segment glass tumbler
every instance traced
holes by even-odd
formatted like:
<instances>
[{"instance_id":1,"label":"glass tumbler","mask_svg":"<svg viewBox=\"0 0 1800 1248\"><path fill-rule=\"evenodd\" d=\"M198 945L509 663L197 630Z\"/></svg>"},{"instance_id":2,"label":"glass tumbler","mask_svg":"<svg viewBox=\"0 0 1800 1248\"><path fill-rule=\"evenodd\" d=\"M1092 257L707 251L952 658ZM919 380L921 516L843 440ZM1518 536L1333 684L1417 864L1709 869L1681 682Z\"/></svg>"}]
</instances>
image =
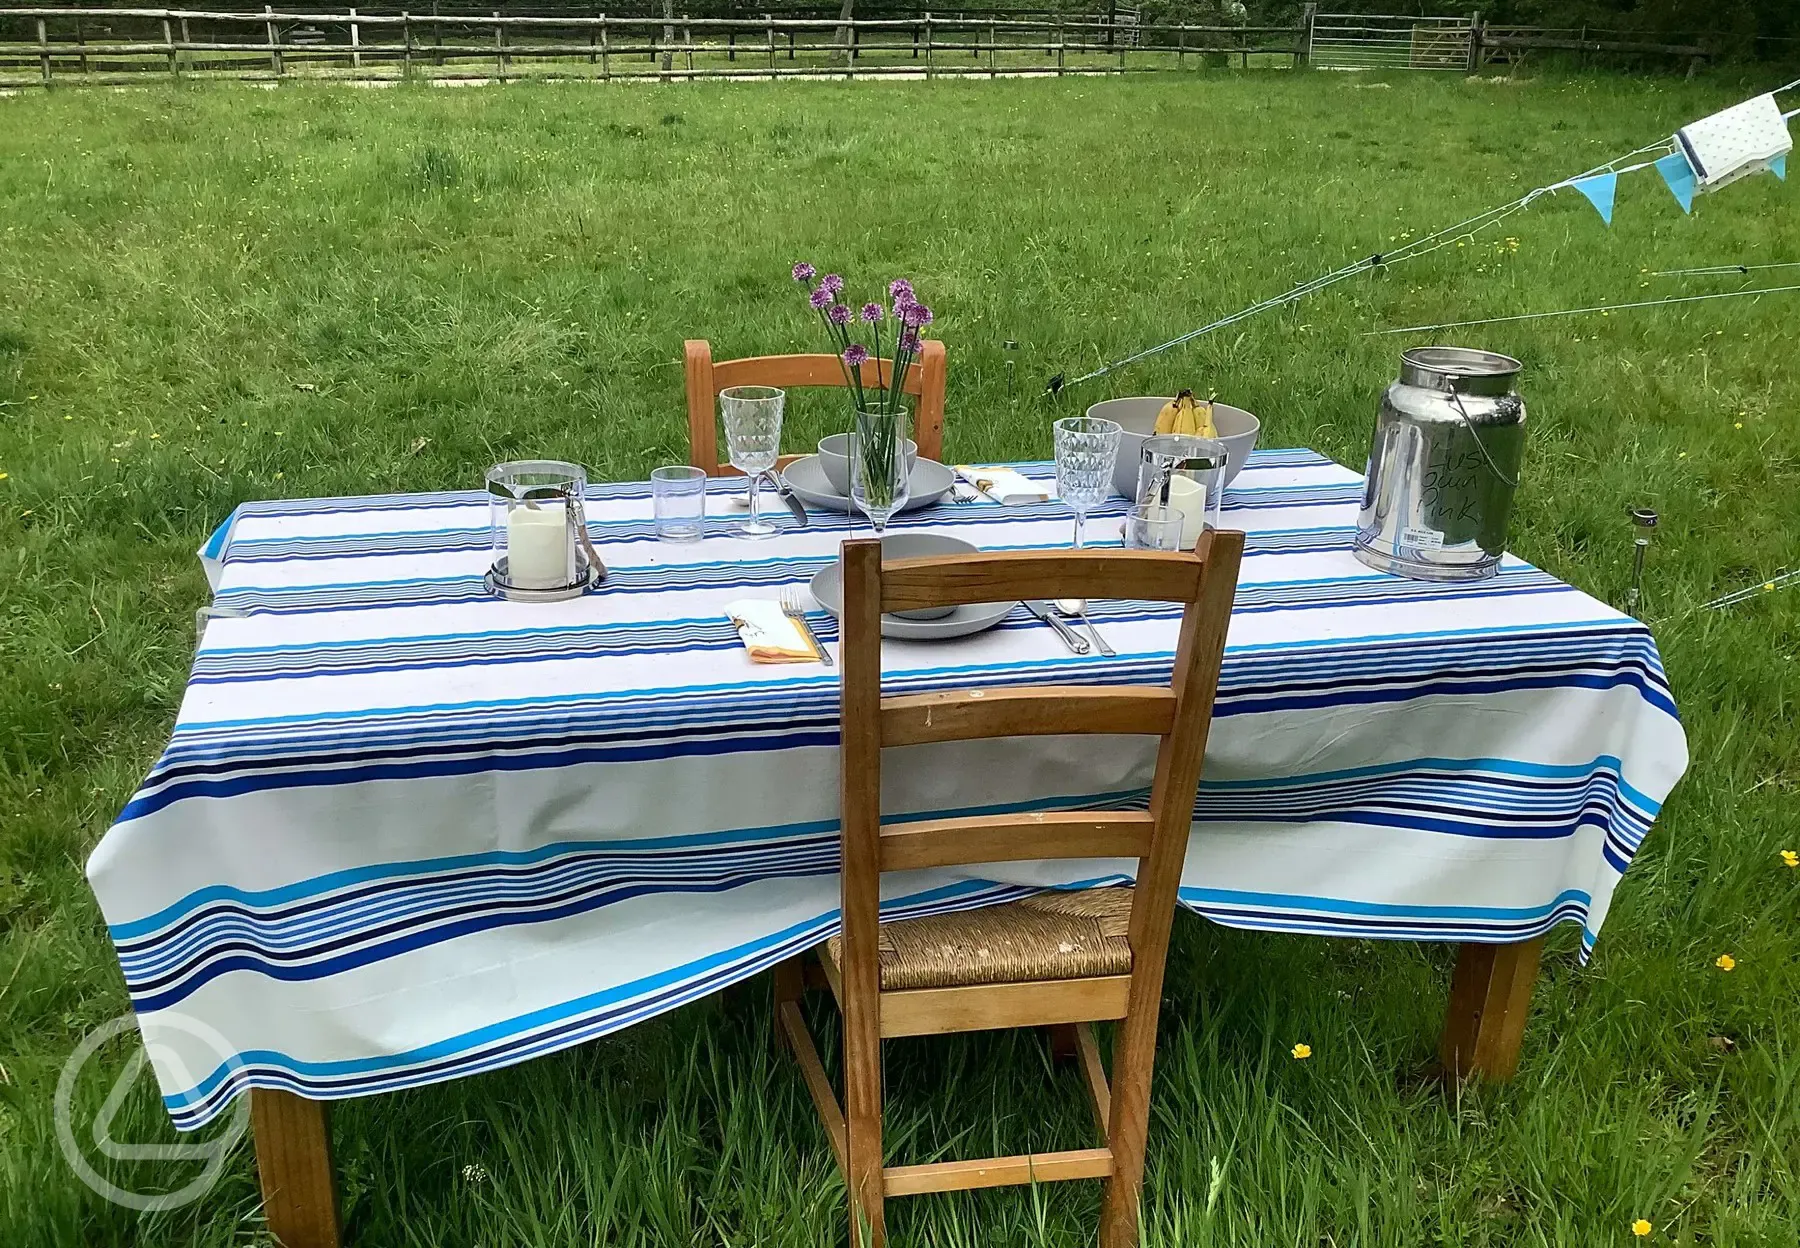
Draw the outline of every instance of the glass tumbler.
<instances>
[{"instance_id":1,"label":"glass tumbler","mask_svg":"<svg viewBox=\"0 0 1800 1248\"><path fill-rule=\"evenodd\" d=\"M684 543L699 541L703 534L707 475L700 469L686 465L658 467L651 474L655 530L659 540Z\"/></svg>"},{"instance_id":2,"label":"glass tumbler","mask_svg":"<svg viewBox=\"0 0 1800 1248\"><path fill-rule=\"evenodd\" d=\"M1130 549L1170 552L1182 551L1183 515L1174 508L1155 504L1142 504L1133 507L1126 517L1124 532L1124 545Z\"/></svg>"}]
</instances>

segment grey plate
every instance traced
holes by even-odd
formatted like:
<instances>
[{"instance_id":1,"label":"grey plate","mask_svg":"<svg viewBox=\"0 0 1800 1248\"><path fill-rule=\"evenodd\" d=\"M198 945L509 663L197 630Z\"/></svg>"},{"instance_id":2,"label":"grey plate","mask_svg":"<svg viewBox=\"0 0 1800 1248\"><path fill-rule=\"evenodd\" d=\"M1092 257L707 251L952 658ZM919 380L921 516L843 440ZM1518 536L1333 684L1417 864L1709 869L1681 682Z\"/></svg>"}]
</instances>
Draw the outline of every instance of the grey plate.
<instances>
[{"instance_id":1,"label":"grey plate","mask_svg":"<svg viewBox=\"0 0 1800 1248\"><path fill-rule=\"evenodd\" d=\"M782 475L794 493L807 503L827 511L848 512L852 505L851 500L835 491L827 479L816 455L809 455L790 463ZM916 461L909 479L909 500L900 508L902 513L934 504L951 491L955 482L954 472L938 462L921 458Z\"/></svg>"},{"instance_id":2,"label":"grey plate","mask_svg":"<svg viewBox=\"0 0 1800 1248\"><path fill-rule=\"evenodd\" d=\"M908 620L885 613L880 620L882 636L896 639L933 640L966 636L994 627L1009 614L1016 602L959 605L947 616L929 620ZM841 618L842 598L841 564L833 563L819 571L811 581L811 592L818 603L835 617Z\"/></svg>"}]
</instances>

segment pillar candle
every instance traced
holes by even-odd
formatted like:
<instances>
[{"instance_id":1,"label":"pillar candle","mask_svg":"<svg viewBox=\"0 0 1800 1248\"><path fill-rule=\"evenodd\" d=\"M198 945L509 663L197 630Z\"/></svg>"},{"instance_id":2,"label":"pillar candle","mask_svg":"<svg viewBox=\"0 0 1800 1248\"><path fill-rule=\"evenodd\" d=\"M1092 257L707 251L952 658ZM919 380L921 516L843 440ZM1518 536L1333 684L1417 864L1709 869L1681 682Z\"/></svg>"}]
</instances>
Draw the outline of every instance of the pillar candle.
<instances>
[{"instance_id":1,"label":"pillar candle","mask_svg":"<svg viewBox=\"0 0 1800 1248\"><path fill-rule=\"evenodd\" d=\"M553 589L565 587L571 579L566 511L562 503L533 506L519 505L510 510L507 523L508 580L516 587L529 589Z\"/></svg>"}]
</instances>

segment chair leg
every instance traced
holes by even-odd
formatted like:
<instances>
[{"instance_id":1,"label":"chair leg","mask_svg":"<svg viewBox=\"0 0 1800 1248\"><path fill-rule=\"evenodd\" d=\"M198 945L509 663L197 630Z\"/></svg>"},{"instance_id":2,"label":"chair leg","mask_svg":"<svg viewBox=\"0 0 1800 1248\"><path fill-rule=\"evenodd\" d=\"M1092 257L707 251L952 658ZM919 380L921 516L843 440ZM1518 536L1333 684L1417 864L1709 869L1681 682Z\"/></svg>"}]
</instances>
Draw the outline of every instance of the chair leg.
<instances>
[{"instance_id":1,"label":"chair leg","mask_svg":"<svg viewBox=\"0 0 1800 1248\"><path fill-rule=\"evenodd\" d=\"M804 975L803 956L797 956L777 964L773 969L773 1010L776 1023L774 1030L777 1043L780 1047L791 1052L793 1047L782 1024L781 1014L783 1005L790 1002L797 1003L801 1001L804 991Z\"/></svg>"},{"instance_id":2,"label":"chair leg","mask_svg":"<svg viewBox=\"0 0 1800 1248\"><path fill-rule=\"evenodd\" d=\"M1110 1092L1110 1123L1106 1138L1113 1157L1113 1171L1104 1188L1099 1233L1099 1248L1138 1248L1140 1199L1146 1152L1151 1084L1155 1054L1160 976L1148 977L1156 981L1143 986L1133 983L1133 1010L1118 1025L1113 1052L1113 1077ZM1140 1008L1138 997L1150 998Z\"/></svg>"},{"instance_id":3,"label":"chair leg","mask_svg":"<svg viewBox=\"0 0 1800 1248\"><path fill-rule=\"evenodd\" d=\"M844 1075L846 1115L847 1186L849 1190L850 1241L852 1248L885 1248L881 1057L878 1018L873 1001L847 995L844 1012Z\"/></svg>"},{"instance_id":4,"label":"chair leg","mask_svg":"<svg viewBox=\"0 0 1800 1248\"><path fill-rule=\"evenodd\" d=\"M1078 1049L1076 1024L1058 1024L1048 1027L1050 1049L1053 1059L1057 1061L1068 1061L1076 1058Z\"/></svg>"}]
</instances>

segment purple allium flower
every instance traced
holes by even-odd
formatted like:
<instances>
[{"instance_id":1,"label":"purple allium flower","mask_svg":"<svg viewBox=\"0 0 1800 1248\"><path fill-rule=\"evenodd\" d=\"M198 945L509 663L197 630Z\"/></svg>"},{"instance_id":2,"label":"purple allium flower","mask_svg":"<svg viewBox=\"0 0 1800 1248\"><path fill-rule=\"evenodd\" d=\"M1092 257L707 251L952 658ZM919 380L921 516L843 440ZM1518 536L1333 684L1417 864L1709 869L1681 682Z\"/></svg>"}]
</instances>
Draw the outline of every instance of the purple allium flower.
<instances>
[{"instance_id":1,"label":"purple allium flower","mask_svg":"<svg viewBox=\"0 0 1800 1248\"><path fill-rule=\"evenodd\" d=\"M869 359L869 352L863 345L852 343L843 353L843 359L846 365L853 367L859 367Z\"/></svg>"},{"instance_id":2,"label":"purple allium flower","mask_svg":"<svg viewBox=\"0 0 1800 1248\"><path fill-rule=\"evenodd\" d=\"M906 327L914 329L930 324L933 318L931 310L928 306L914 302L906 305L900 312Z\"/></svg>"},{"instance_id":3,"label":"purple allium flower","mask_svg":"<svg viewBox=\"0 0 1800 1248\"><path fill-rule=\"evenodd\" d=\"M809 299L810 306L816 310L823 310L832 304L832 293L822 285L812 290Z\"/></svg>"},{"instance_id":4,"label":"purple allium flower","mask_svg":"<svg viewBox=\"0 0 1800 1248\"><path fill-rule=\"evenodd\" d=\"M908 279L900 278L891 282L888 289L889 296L897 303L914 302L914 288Z\"/></svg>"},{"instance_id":5,"label":"purple allium flower","mask_svg":"<svg viewBox=\"0 0 1800 1248\"><path fill-rule=\"evenodd\" d=\"M847 325L852 318L852 311L847 305L839 303L833 303L827 313L828 318L833 325L842 326Z\"/></svg>"},{"instance_id":6,"label":"purple allium flower","mask_svg":"<svg viewBox=\"0 0 1800 1248\"><path fill-rule=\"evenodd\" d=\"M899 344L902 351L916 352L920 349L921 343L920 335L916 329L909 328L902 332Z\"/></svg>"},{"instance_id":7,"label":"purple allium flower","mask_svg":"<svg viewBox=\"0 0 1800 1248\"><path fill-rule=\"evenodd\" d=\"M883 305L877 302L868 302L861 307L861 317L864 322L873 323L881 321L884 315Z\"/></svg>"},{"instance_id":8,"label":"purple allium flower","mask_svg":"<svg viewBox=\"0 0 1800 1248\"><path fill-rule=\"evenodd\" d=\"M810 263L802 261L795 263L792 267L792 274L793 280L799 283L808 283L815 275L817 269Z\"/></svg>"},{"instance_id":9,"label":"purple allium flower","mask_svg":"<svg viewBox=\"0 0 1800 1248\"><path fill-rule=\"evenodd\" d=\"M825 275L821 280L821 287L828 290L834 295L838 294L843 288L844 280L840 275L833 273Z\"/></svg>"}]
</instances>

